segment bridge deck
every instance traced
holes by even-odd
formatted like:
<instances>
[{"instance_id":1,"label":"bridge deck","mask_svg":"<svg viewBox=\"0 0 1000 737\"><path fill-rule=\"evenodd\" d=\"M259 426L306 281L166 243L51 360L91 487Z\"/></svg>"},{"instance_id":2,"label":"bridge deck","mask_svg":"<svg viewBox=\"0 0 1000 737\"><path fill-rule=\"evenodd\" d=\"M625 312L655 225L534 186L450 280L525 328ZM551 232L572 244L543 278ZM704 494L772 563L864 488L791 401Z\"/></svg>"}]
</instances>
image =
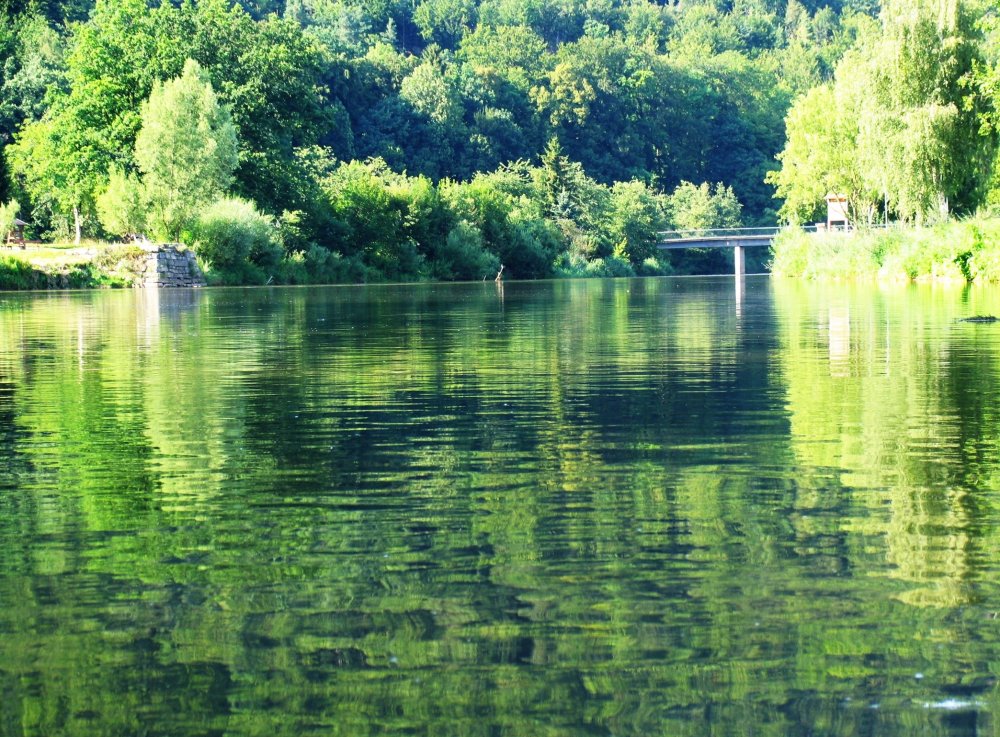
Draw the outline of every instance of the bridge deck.
<instances>
[{"instance_id":1,"label":"bridge deck","mask_svg":"<svg viewBox=\"0 0 1000 737\"><path fill-rule=\"evenodd\" d=\"M769 246L774 240L774 234L766 235L739 235L690 237L666 239L656 246L662 250L671 250L691 248L723 248L746 247L758 247Z\"/></svg>"},{"instance_id":2,"label":"bridge deck","mask_svg":"<svg viewBox=\"0 0 1000 737\"><path fill-rule=\"evenodd\" d=\"M656 247L661 250L674 250L694 248L732 248L734 252L734 265L736 276L744 275L744 249L751 247L763 247L770 246L779 231L775 228L734 228L732 229L671 231L660 233L662 240Z\"/></svg>"}]
</instances>

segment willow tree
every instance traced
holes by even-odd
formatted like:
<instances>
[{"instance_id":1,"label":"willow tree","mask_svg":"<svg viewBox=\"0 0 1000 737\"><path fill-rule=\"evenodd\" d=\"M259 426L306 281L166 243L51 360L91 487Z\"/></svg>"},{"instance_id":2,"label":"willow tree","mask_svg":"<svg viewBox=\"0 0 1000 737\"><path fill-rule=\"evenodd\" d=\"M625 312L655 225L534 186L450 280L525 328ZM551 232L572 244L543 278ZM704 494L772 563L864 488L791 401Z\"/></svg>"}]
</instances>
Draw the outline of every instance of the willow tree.
<instances>
[{"instance_id":1,"label":"willow tree","mask_svg":"<svg viewBox=\"0 0 1000 737\"><path fill-rule=\"evenodd\" d=\"M888 205L903 219L917 221L947 217L953 209L968 211L981 201L987 187L995 137L981 135L978 114L980 102L965 83L980 55L973 19L960 0L892 0L883 6L883 34L869 61L869 91L860 121L859 154L870 183L884 191Z\"/></svg>"},{"instance_id":2,"label":"willow tree","mask_svg":"<svg viewBox=\"0 0 1000 737\"><path fill-rule=\"evenodd\" d=\"M846 194L854 221L872 221L879 203L901 219L919 223L948 216L953 211L968 212L982 202L989 180L997 136L980 132L981 97L966 83L980 53L974 21L959 0L891 0L884 6L879 33L873 38L861 38L857 49L840 60L833 85L816 88L795 102L786 120L788 140L779 158L783 169L768 176L784 200L783 217L794 222L814 215L826 191Z\"/></svg>"},{"instance_id":3,"label":"willow tree","mask_svg":"<svg viewBox=\"0 0 1000 737\"><path fill-rule=\"evenodd\" d=\"M188 60L180 77L165 83L157 83L148 100L142 105L142 126L135 143L135 158L143 177L143 186L149 205L149 222L156 237L175 239L196 219L199 211L221 197L231 186L238 161L238 137L228 109L220 103L207 76L196 61Z\"/></svg>"}]
</instances>

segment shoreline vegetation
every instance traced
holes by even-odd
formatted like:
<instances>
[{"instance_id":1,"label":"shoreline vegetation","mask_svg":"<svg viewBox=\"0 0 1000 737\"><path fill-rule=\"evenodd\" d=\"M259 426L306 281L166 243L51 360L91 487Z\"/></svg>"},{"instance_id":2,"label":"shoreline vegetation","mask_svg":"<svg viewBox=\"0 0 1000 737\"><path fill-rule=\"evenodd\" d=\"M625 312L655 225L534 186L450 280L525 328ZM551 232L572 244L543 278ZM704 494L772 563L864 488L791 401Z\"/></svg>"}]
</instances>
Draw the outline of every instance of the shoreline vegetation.
<instances>
[{"instance_id":1,"label":"shoreline vegetation","mask_svg":"<svg viewBox=\"0 0 1000 737\"><path fill-rule=\"evenodd\" d=\"M967 220L951 220L928 227L906 226L811 233L796 229L786 230L777 237L772 248L772 272L775 276L831 280L869 279L883 281L942 281L972 283L1000 283L1000 218L981 217Z\"/></svg>"},{"instance_id":2,"label":"shoreline vegetation","mask_svg":"<svg viewBox=\"0 0 1000 737\"><path fill-rule=\"evenodd\" d=\"M0 250L0 291L54 290L96 288L122 288L138 286L142 280L141 266L145 259L144 251L138 246L121 244L92 244L82 247L32 246L24 250Z\"/></svg>"},{"instance_id":3,"label":"shoreline vegetation","mask_svg":"<svg viewBox=\"0 0 1000 737\"><path fill-rule=\"evenodd\" d=\"M139 233L156 243L184 243L196 254L209 285L306 284L478 280L504 269L506 279L728 273L733 254L719 250L660 252L660 232L837 220L823 210L828 194L845 203L847 221L871 222L879 216L917 227L908 246L904 236L854 234L850 247L832 235L805 242L786 235L775 252L777 274L881 273L895 277L993 279L992 226L963 225L973 214L1000 205L997 159L1000 123L999 19L982 0L704 0L665 4L651 0L0 0L0 236L47 242L130 242ZM131 281L128 247L100 247L89 260L0 255L0 288L123 286ZM959 224L925 232L920 226L957 218ZM953 253L952 237L971 241Z\"/></svg>"},{"instance_id":4,"label":"shoreline vegetation","mask_svg":"<svg viewBox=\"0 0 1000 737\"><path fill-rule=\"evenodd\" d=\"M901 226L843 231L808 232L791 227L779 234L771 250L770 271L773 276L831 281L872 280L883 282L905 282L1000 283L1000 218L982 217L968 220L950 221L927 227ZM144 251L140 246L92 242L79 248L70 244L0 251L0 290L34 290L136 287L141 284ZM682 275L672 270L669 263L652 259L644 267L635 268L626 260L612 257L579 264L566 260L557 263L551 278L616 277ZM241 282L245 285L372 283L363 280L313 281L295 269L279 272L280 276ZM235 285L205 263L209 286ZM482 278L494 277L487 271Z\"/></svg>"}]
</instances>

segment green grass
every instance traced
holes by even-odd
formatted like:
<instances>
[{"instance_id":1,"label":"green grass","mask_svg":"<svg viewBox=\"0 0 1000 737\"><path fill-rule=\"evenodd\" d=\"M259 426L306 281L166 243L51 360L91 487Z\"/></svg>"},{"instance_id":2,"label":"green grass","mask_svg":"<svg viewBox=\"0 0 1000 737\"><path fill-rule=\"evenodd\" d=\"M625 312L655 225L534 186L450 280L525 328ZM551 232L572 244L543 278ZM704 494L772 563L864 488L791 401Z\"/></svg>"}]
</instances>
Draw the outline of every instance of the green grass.
<instances>
[{"instance_id":1,"label":"green grass","mask_svg":"<svg viewBox=\"0 0 1000 737\"><path fill-rule=\"evenodd\" d=\"M943 223L929 228L890 227L884 230L859 230L847 233L839 232L806 233L800 230L790 230L779 235L772 248L772 272L777 275L831 280L852 279L875 279L885 281L930 281L1000 282L1000 219L980 218Z\"/></svg>"},{"instance_id":2,"label":"green grass","mask_svg":"<svg viewBox=\"0 0 1000 737\"><path fill-rule=\"evenodd\" d=\"M41 247L31 246L24 250L17 249L0 253L0 290L21 290L120 287L132 286L139 281L139 268L142 262L142 251L139 247L93 243L80 246L61 244Z\"/></svg>"}]
</instances>

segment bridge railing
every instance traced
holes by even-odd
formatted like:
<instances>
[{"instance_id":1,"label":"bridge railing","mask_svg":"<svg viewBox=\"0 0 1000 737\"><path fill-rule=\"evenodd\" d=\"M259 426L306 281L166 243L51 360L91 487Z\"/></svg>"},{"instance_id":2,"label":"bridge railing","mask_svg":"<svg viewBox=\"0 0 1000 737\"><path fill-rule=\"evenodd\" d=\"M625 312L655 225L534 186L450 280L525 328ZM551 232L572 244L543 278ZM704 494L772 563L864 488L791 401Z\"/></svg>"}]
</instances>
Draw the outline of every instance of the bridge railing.
<instances>
[{"instance_id":1,"label":"bridge railing","mask_svg":"<svg viewBox=\"0 0 1000 737\"><path fill-rule=\"evenodd\" d=\"M705 238L713 238L747 236L774 236L783 230L787 227L751 227L729 228L697 229L686 229L663 231L659 233L660 238L665 241L676 240L683 240ZM817 225L801 226L804 231L812 232L817 230Z\"/></svg>"},{"instance_id":2,"label":"bridge railing","mask_svg":"<svg viewBox=\"0 0 1000 737\"><path fill-rule=\"evenodd\" d=\"M828 227L823 223L793 226L765 227L718 228L710 229L683 229L658 232L662 242L746 236L751 237L756 236L761 237L774 236L783 231L794 228L805 232L869 230L892 228L893 224L874 223L861 226L849 226L837 225Z\"/></svg>"}]
</instances>

